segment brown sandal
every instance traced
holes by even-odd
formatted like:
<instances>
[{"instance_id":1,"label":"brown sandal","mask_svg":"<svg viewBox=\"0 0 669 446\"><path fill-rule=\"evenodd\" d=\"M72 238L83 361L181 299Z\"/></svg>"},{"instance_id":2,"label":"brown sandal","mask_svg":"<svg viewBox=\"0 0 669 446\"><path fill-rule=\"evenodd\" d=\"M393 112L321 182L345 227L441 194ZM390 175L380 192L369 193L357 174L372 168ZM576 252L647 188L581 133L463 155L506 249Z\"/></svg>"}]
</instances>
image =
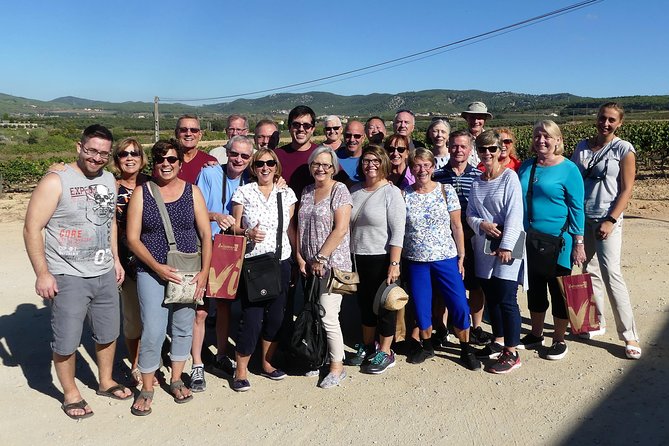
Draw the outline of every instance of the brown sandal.
<instances>
[{"instance_id":1,"label":"brown sandal","mask_svg":"<svg viewBox=\"0 0 669 446\"><path fill-rule=\"evenodd\" d=\"M154 394L154 390L146 391L142 390L137 397L131 407L131 414L138 416L144 416L149 415L152 411L151 407L145 410L141 410L134 407L134 405L138 400L143 399L146 404L147 399L153 401Z\"/></svg>"},{"instance_id":2,"label":"brown sandal","mask_svg":"<svg viewBox=\"0 0 669 446\"><path fill-rule=\"evenodd\" d=\"M183 389L187 389L182 380L178 380L170 384L170 391L172 394L176 403L181 404L187 403L193 399L193 395L184 396ZM177 393L181 394L182 398L178 398Z\"/></svg>"}]
</instances>

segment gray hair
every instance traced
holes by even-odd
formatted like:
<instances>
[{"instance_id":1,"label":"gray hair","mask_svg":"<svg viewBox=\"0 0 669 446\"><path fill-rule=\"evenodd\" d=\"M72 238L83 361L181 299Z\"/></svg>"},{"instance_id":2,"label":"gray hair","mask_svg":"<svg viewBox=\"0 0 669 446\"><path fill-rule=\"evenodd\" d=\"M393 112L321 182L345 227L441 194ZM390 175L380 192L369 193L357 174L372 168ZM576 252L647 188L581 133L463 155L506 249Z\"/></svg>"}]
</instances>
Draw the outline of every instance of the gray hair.
<instances>
[{"instance_id":1,"label":"gray hair","mask_svg":"<svg viewBox=\"0 0 669 446\"><path fill-rule=\"evenodd\" d=\"M335 125L341 126L342 124L341 120L338 116L334 115L327 115L323 120L323 124L326 125L328 121L329 122L334 122L338 123Z\"/></svg>"},{"instance_id":2,"label":"gray hair","mask_svg":"<svg viewBox=\"0 0 669 446\"><path fill-rule=\"evenodd\" d=\"M237 143L241 143L246 144L250 149L251 154L254 150L254 146L253 139L250 137L242 135L237 135L232 137L227 145L228 150L230 150L233 146L233 144Z\"/></svg>"},{"instance_id":3,"label":"gray hair","mask_svg":"<svg viewBox=\"0 0 669 446\"><path fill-rule=\"evenodd\" d=\"M321 154L326 153L330 155L332 159L333 171L333 176L340 172L340 168L339 161L335 151L331 147L323 145L319 145L311 154L308 159L308 165L311 165L315 158Z\"/></svg>"}]
</instances>

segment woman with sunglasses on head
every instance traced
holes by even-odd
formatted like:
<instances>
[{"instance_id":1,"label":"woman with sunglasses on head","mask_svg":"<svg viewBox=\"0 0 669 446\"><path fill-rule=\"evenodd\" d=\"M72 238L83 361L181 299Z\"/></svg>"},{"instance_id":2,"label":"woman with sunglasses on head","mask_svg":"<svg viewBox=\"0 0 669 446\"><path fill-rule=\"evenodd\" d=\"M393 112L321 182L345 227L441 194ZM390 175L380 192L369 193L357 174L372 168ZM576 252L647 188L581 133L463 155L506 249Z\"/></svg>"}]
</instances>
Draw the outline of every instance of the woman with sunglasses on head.
<instances>
[{"instance_id":1,"label":"woman with sunglasses on head","mask_svg":"<svg viewBox=\"0 0 669 446\"><path fill-rule=\"evenodd\" d=\"M252 182L238 188L232 196L234 224L234 232L247 236L246 259L278 251L277 234L280 234L281 251L277 253L279 258L281 291L276 298L251 302L244 280L240 281L239 295L242 307L242 313L236 345L236 356L237 366L233 380L232 389L238 392L249 391L248 366L251 355L255 351L258 338L261 335L261 375L275 381L285 379L286 373L272 366L272 359L278 344L278 337L284 315L291 271L290 261L292 244L289 238L290 221L294 213L297 198L290 188L279 188L277 184L282 172L281 165L275 152L270 149L259 149L253 154L250 164ZM279 228L279 200L281 200L282 224Z\"/></svg>"},{"instance_id":2,"label":"woman with sunglasses on head","mask_svg":"<svg viewBox=\"0 0 669 446\"><path fill-rule=\"evenodd\" d=\"M296 258L301 273L304 277L311 276L318 278L326 277L333 267L346 271L352 271L352 265L350 253L349 224L351 212L351 197L348 190L344 184L333 179L339 171L339 162L335 152L329 147L321 145L309 157L308 164L314 183L304 188L300 203L298 217L298 234L296 242ZM343 367L344 351L343 337L339 320L339 313L343 296L341 294L324 292L319 300L325 311L322 321L326 334L330 361L329 372L319 385L322 389L338 386L347 375ZM309 376L319 374L312 371Z\"/></svg>"},{"instance_id":3,"label":"woman with sunglasses on head","mask_svg":"<svg viewBox=\"0 0 669 446\"><path fill-rule=\"evenodd\" d=\"M192 400L192 394L180 378L190 353L196 301L204 297L211 257L211 231L206 205L199 188L177 177L185 155L181 145L175 140L157 142L152 148L153 170L152 181L161 197L172 225L178 251L185 253L196 253L201 244L201 269L191 281L197 285L192 304L163 304L168 281L180 283L176 268L167 265L168 241L158 205L148 182L135 190L129 204L127 216L127 238L130 249L138 259L137 272L137 284L143 328L139 352L139 369L142 374L142 389L132 406L131 412L135 415L142 416L150 414L154 391L154 375L160 364L161 349L167 332L167 325L170 320L171 348L171 369L170 390L175 402L181 404Z\"/></svg>"},{"instance_id":4,"label":"woman with sunglasses on head","mask_svg":"<svg viewBox=\"0 0 669 446\"><path fill-rule=\"evenodd\" d=\"M502 143L502 144L499 156L499 162L502 167L512 169L517 173L522 163L518 160L515 145L516 140L515 135L511 129L505 128L501 128L496 130ZM482 161L477 167L481 171L485 172L485 166Z\"/></svg>"},{"instance_id":5,"label":"woman with sunglasses on head","mask_svg":"<svg viewBox=\"0 0 669 446\"><path fill-rule=\"evenodd\" d=\"M409 167L407 162L410 153L409 148L409 139L405 136L397 134L393 134L386 139L384 147L390 159L391 165L391 172L388 178L389 181L402 190L408 186L412 185L415 181L414 177Z\"/></svg>"},{"instance_id":6,"label":"woman with sunglasses on head","mask_svg":"<svg viewBox=\"0 0 669 446\"><path fill-rule=\"evenodd\" d=\"M417 148L410 158L410 166L416 182L404 189L406 208L406 224L402 255L405 261L411 299L414 307L420 339L413 339L416 343L408 358L409 363L419 364L434 356L434 348L431 341L432 331L432 314L433 284L439 288L453 324L455 333L460 341L460 359L469 370L477 370L482 366L475 356L475 350L469 345L470 312L463 280L464 272L464 235L460 212L460 204L453 186L437 183L431 179L434 169L434 155L429 149Z\"/></svg>"},{"instance_id":7,"label":"woman with sunglasses on head","mask_svg":"<svg viewBox=\"0 0 669 446\"><path fill-rule=\"evenodd\" d=\"M497 359L494 363L486 367L486 371L499 374L507 373L521 366L520 358L516 350L520 337L521 319L517 299L518 284L524 284L523 259L512 258L512 253L523 229L523 206L521 186L517 174L502 166L500 161L503 144L499 134L491 129L480 134L476 139L476 147L485 169L484 173L473 182L469 197L467 209L467 222L474 232L473 243L476 275L484 292L495 340L476 354L479 359ZM487 239L497 240L499 246L488 255L483 251Z\"/></svg>"},{"instance_id":8,"label":"woman with sunglasses on head","mask_svg":"<svg viewBox=\"0 0 669 446\"><path fill-rule=\"evenodd\" d=\"M583 182L575 164L563 156L564 145L561 131L557 124L551 120L539 121L534 125L532 150L536 156L525 161L521 166L519 173L523 194L525 214L524 225L526 231L532 230L562 238L562 246L557 262L557 266L554 274L548 275L543 271L539 271L535 263L528 261L528 285L527 296L531 319L531 332L522 338L518 348L535 348L543 345L544 338L543 334L545 314L549 306L548 288L554 323L553 341L545 357L550 360L560 360L567 354L568 349L564 339L568 323L567 308L556 277L570 275L572 264L580 265L585 259L583 243L584 220L583 205ZM531 196L527 192L532 188Z\"/></svg>"},{"instance_id":9,"label":"woman with sunglasses on head","mask_svg":"<svg viewBox=\"0 0 669 446\"><path fill-rule=\"evenodd\" d=\"M376 293L381 283L391 284L398 280L400 275L400 264L404 233L406 208L400 190L387 180L390 170L390 160L383 147L376 145L368 145L362 152L357 175L365 180L353 186L350 193L353 201L351 228L351 245L360 279L357 296L362 322L362 343L358 344L356 354L347 361L349 365L362 366L362 372L378 374L395 365L395 355L390 348L395 334L397 311L390 311L381 306L378 310L378 315L374 313L373 306ZM377 332L379 340L376 344Z\"/></svg>"},{"instance_id":10,"label":"woman with sunglasses on head","mask_svg":"<svg viewBox=\"0 0 669 446\"><path fill-rule=\"evenodd\" d=\"M328 115L323 121L323 127L325 136L325 140L322 144L330 147L335 151L341 147L343 142L341 137L342 135L342 125L341 121L339 117L335 115Z\"/></svg>"},{"instance_id":11,"label":"woman with sunglasses on head","mask_svg":"<svg viewBox=\"0 0 669 446\"><path fill-rule=\"evenodd\" d=\"M638 334L634 318L628 289L621 272L621 259L623 214L632 195L635 176L635 148L627 141L621 139L614 134L624 122L624 111L620 103L610 102L601 106L598 112L596 125L597 135L579 142L572 157L583 177L585 190L585 247L586 259L583 270L591 274L597 311L600 318L601 329L587 334L587 338L605 333L605 325L603 316L604 306L604 290L608 294L615 320L619 338L625 342L625 353L628 359L640 359L641 353Z\"/></svg>"},{"instance_id":12,"label":"woman with sunglasses on head","mask_svg":"<svg viewBox=\"0 0 669 446\"><path fill-rule=\"evenodd\" d=\"M448 146L451 127L448 121L444 118L440 118L436 119L433 119L426 131L426 141L432 144L431 149L435 157L435 170L443 169L447 165L450 158L450 155Z\"/></svg>"},{"instance_id":13,"label":"woman with sunglasses on head","mask_svg":"<svg viewBox=\"0 0 669 446\"><path fill-rule=\"evenodd\" d=\"M142 383L142 376L138 368L139 346L142 328L136 278L136 260L129 248L126 235L126 217L127 207L134 189L149 180L149 176L140 171L148 164L148 159L140 143L135 138L126 138L118 142L112 153L113 163L109 168L117 177L117 193L116 220L118 227L118 250L120 261L126 273L125 279L120 290L122 306L123 326L124 335L131 365L131 378L135 386Z\"/></svg>"}]
</instances>

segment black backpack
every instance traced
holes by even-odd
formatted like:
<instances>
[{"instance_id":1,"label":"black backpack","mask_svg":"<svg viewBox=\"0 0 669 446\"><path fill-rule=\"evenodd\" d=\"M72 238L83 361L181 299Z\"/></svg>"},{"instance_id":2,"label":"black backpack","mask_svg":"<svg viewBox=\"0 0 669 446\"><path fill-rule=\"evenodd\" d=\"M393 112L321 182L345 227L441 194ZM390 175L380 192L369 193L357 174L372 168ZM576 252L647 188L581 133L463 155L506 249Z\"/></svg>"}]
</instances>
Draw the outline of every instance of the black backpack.
<instances>
[{"instance_id":1,"label":"black backpack","mask_svg":"<svg viewBox=\"0 0 669 446\"><path fill-rule=\"evenodd\" d=\"M305 300L303 308L295 320L294 329L291 340L290 350L294 358L311 370L319 369L325 362L327 351L327 337L322 322L322 318L325 314L325 310L319 302L319 298L321 293L321 280L315 276L311 276L305 283Z\"/></svg>"}]
</instances>

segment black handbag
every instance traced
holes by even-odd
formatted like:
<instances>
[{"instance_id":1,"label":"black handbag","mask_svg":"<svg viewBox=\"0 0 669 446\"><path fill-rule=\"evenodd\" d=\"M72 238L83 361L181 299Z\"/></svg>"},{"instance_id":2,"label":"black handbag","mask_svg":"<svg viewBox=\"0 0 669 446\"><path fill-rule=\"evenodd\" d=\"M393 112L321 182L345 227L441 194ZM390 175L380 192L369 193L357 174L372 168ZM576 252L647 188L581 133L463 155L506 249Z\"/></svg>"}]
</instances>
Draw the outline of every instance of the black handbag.
<instances>
[{"instance_id":1,"label":"black handbag","mask_svg":"<svg viewBox=\"0 0 669 446\"><path fill-rule=\"evenodd\" d=\"M295 321L294 330L291 339L290 350L294 358L300 363L310 370L315 370L322 366L325 362L328 350L326 333L322 323L322 318L325 314L325 310L319 302L323 280L312 275L307 280L305 286L305 300L304 307L298 315Z\"/></svg>"},{"instance_id":2,"label":"black handbag","mask_svg":"<svg viewBox=\"0 0 669 446\"><path fill-rule=\"evenodd\" d=\"M267 253L244 259L242 267L242 272L248 301L252 303L275 299L281 294L282 290L280 260L282 249L283 215L282 192L277 193L278 221L276 240L276 251L273 253Z\"/></svg>"},{"instance_id":3,"label":"black handbag","mask_svg":"<svg viewBox=\"0 0 669 446\"><path fill-rule=\"evenodd\" d=\"M532 273L547 277L555 277L557 272L558 258L565 245L565 241L563 235L568 227L568 216L558 236L553 235L540 232L531 228L533 220L533 210L532 203L534 178L536 169L537 159L535 158L530 175L527 194L526 196L529 227L526 232L526 251L528 266Z\"/></svg>"}]
</instances>

